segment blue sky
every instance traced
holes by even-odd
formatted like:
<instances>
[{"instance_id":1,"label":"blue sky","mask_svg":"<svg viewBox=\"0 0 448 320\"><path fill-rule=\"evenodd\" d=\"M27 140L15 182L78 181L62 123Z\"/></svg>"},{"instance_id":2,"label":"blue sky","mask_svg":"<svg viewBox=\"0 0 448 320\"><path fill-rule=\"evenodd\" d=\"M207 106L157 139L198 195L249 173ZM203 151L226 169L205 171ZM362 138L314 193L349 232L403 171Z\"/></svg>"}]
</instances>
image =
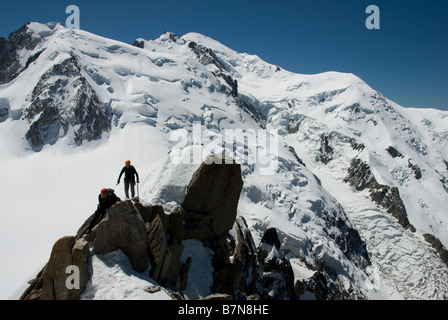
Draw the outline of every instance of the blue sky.
<instances>
[{"instance_id":1,"label":"blue sky","mask_svg":"<svg viewBox=\"0 0 448 320\"><path fill-rule=\"evenodd\" d=\"M0 16L0 36L8 37L9 33L30 21L46 22L57 21L64 24L68 16L64 11L69 4L76 4L81 10L81 29L110 38L131 43L137 38L154 39L167 30L180 35L190 32L198 32L213 38L237 51L258 55L267 62L278 65L292 72L310 74L328 71L351 72L360 77L372 87L402 106L431 107L448 110L448 1L444 0L272 0L153 0L102 1L3 1ZM365 26L367 6L374 4L380 9L380 30L368 30Z\"/></svg>"}]
</instances>

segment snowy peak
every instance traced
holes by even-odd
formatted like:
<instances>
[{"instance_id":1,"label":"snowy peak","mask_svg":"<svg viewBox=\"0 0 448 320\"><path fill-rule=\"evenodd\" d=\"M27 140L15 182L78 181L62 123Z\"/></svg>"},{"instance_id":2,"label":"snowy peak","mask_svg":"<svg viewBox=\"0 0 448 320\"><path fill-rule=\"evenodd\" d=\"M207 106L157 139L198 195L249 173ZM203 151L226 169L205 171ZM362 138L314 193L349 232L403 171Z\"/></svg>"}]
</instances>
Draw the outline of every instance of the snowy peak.
<instances>
[{"instance_id":1,"label":"snowy peak","mask_svg":"<svg viewBox=\"0 0 448 320\"><path fill-rule=\"evenodd\" d=\"M81 145L83 141L90 141L100 138L102 133L110 130L112 114L100 101L95 92L86 79L81 73L81 69L76 58L73 56L55 65L51 69L44 73L31 94L31 105L23 111L23 118L31 125L25 136L33 150L39 151L45 144L54 144L60 137L64 137L71 129L75 145Z\"/></svg>"},{"instance_id":2,"label":"snowy peak","mask_svg":"<svg viewBox=\"0 0 448 320\"><path fill-rule=\"evenodd\" d=\"M21 73L28 68L29 65L39 58L40 54L45 50L44 44L48 38L55 34L59 30L63 29L63 26L58 23L49 23L45 24L33 23L28 23L16 31L12 32L0 51L0 84L9 82L17 77Z\"/></svg>"},{"instance_id":3,"label":"snowy peak","mask_svg":"<svg viewBox=\"0 0 448 320\"><path fill-rule=\"evenodd\" d=\"M27 221L39 219L54 220L61 216L58 208L71 201L61 190L68 181L82 200L65 210L63 230L70 230L82 222L96 205L98 189L117 183L112 173L130 158L140 172L140 199L163 208L173 218L179 215L192 175L210 155L227 155L240 165L243 184L231 233L237 246L254 248L260 245L266 232L275 228L281 246L265 246L266 258L274 264L288 257L300 297L320 297L311 295L313 284L323 280L348 289L342 298L441 298L447 290L448 266L441 260L448 245L448 221L445 210L448 205L448 112L432 110L406 109L389 100L353 74L330 72L313 75L295 74L247 53L239 53L212 39L194 32L180 37L168 31L155 40L138 39L131 45L105 38L80 30L69 30L58 24L31 23L12 33L7 41L0 41L0 152L7 168L14 167L22 176L1 168L0 175L25 186L44 179L49 183L28 203L21 203L17 190L5 187L0 190L10 202L6 205L7 217L15 217L17 202ZM48 245L61 237L62 226L46 231ZM192 245L188 240L182 243L187 252L203 252L208 257L209 249ZM43 262L46 251L34 247L36 265ZM121 261L121 255L110 255L108 259ZM199 211L189 215L200 221ZM13 218L4 223L14 225Z\"/></svg>"}]
</instances>

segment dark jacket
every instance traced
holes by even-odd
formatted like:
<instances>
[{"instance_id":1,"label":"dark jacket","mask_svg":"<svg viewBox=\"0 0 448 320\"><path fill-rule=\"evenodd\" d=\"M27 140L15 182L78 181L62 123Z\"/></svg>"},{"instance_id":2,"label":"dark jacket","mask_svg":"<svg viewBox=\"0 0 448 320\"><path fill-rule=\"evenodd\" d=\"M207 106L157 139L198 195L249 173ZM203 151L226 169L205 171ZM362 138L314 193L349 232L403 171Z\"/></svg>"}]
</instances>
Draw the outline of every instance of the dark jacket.
<instances>
[{"instance_id":1,"label":"dark jacket","mask_svg":"<svg viewBox=\"0 0 448 320\"><path fill-rule=\"evenodd\" d=\"M108 191L108 195L104 198L101 197L101 193L99 196L99 200L98 209L99 210L104 212L113 205L122 200L118 197L117 197L113 191L109 189Z\"/></svg>"},{"instance_id":2,"label":"dark jacket","mask_svg":"<svg viewBox=\"0 0 448 320\"><path fill-rule=\"evenodd\" d=\"M119 176L118 181L120 181L122 175L125 174L124 179L125 182L130 182L135 183L135 176L137 176L137 181L139 181L139 177L137 172L134 166L130 165L129 167L125 166L121 171Z\"/></svg>"},{"instance_id":3,"label":"dark jacket","mask_svg":"<svg viewBox=\"0 0 448 320\"><path fill-rule=\"evenodd\" d=\"M118 202L121 201L115 194L113 189L108 189L108 195L104 198L101 197L101 193L98 197L99 199L99 205L98 203L97 209L92 217L88 227L87 230L88 233L92 230L97 223L99 223L105 214L107 209Z\"/></svg>"}]
</instances>

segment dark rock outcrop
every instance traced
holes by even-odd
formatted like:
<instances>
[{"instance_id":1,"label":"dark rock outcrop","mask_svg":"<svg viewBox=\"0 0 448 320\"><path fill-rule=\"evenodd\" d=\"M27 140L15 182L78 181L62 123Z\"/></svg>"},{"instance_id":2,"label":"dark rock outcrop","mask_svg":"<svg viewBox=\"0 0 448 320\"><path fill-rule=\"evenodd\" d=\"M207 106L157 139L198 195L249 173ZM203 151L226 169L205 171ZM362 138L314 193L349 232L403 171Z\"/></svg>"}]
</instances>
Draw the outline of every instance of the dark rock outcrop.
<instances>
[{"instance_id":1,"label":"dark rock outcrop","mask_svg":"<svg viewBox=\"0 0 448 320\"><path fill-rule=\"evenodd\" d=\"M294 156L298 163L299 162L302 166L306 167L305 163L303 161L297 154L295 150L295 149L291 146L288 147L289 150Z\"/></svg>"},{"instance_id":2,"label":"dark rock outcrop","mask_svg":"<svg viewBox=\"0 0 448 320\"><path fill-rule=\"evenodd\" d=\"M251 234L244 219L240 217L235 220L233 236L229 234L224 237L206 241L203 243L214 251L212 262L214 268L213 277L212 293L229 295L238 300L247 300L256 297L257 300L295 300L296 296L294 288L294 274L289 260L281 249L277 233L275 228L270 228L264 233L260 245L256 248Z\"/></svg>"},{"instance_id":3,"label":"dark rock outcrop","mask_svg":"<svg viewBox=\"0 0 448 320\"><path fill-rule=\"evenodd\" d=\"M221 61L216 55L213 51L212 49L200 45L193 41L191 41L188 45L197 56L199 60L200 63L204 65L214 64L219 70L224 71L228 71L224 64Z\"/></svg>"},{"instance_id":4,"label":"dark rock outcrop","mask_svg":"<svg viewBox=\"0 0 448 320\"><path fill-rule=\"evenodd\" d=\"M134 46L139 48L144 49L144 41L140 40L136 40L131 44Z\"/></svg>"},{"instance_id":5,"label":"dark rock outcrop","mask_svg":"<svg viewBox=\"0 0 448 320\"><path fill-rule=\"evenodd\" d=\"M422 174L421 170L416 164L412 163L410 159L408 159L408 166L413 172L416 179L420 179L422 178Z\"/></svg>"},{"instance_id":6,"label":"dark rock outcrop","mask_svg":"<svg viewBox=\"0 0 448 320\"><path fill-rule=\"evenodd\" d=\"M408 219L406 209L400 197L399 191L397 187L391 187L379 184L377 188L371 190L370 195L372 200L381 205L390 213L395 217L401 226L406 229L410 229L413 233L416 231L413 225L411 225Z\"/></svg>"},{"instance_id":7,"label":"dark rock outcrop","mask_svg":"<svg viewBox=\"0 0 448 320\"><path fill-rule=\"evenodd\" d=\"M44 73L28 99L32 102L23 112L23 119L28 121L29 127L25 137L34 151L39 151L47 144L53 144L60 138L65 136L71 127L74 133L73 140L79 146L85 141L91 141L100 138L102 133L110 130L112 116L110 110L103 105L98 96L87 80L81 73L81 68L74 56L56 64ZM45 43L57 25L53 23L47 23L48 31L36 32L27 24L10 34L8 40L0 40L0 84L8 83L16 78L22 73L45 52ZM9 110L4 106L0 106L0 121L4 121Z\"/></svg>"},{"instance_id":8,"label":"dark rock outcrop","mask_svg":"<svg viewBox=\"0 0 448 320\"><path fill-rule=\"evenodd\" d=\"M29 24L27 24L10 34L7 41L1 41L2 43L0 53L0 84L8 83L13 80L28 67L31 62L30 60L25 65L22 65L20 54L22 50L33 51L43 39L37 36L28 28ZM34 62L38 57L31 58Z\"/></svg>"},{"instance_id":9,"label":"dark rock outcrop","mask_svg":"<svg viewBox=\"0 0 448 320\"><path fill-rule=\"evenodd\" d=\"M148 250L146 230L144 222L140 214L131 201L125 201L111 207L103 220L91 231L95 233L95 238L93 241L93 251L97 254L105 254L113 251L120 248L129 258L132 266L136 271L141 272L145 271L148 267Z\"/></svg>"},{"instance_id":10,"label":"dark rock outcrop","mask_svg":"<svg viewBox=\"0 0 448 320\"><path fill-rule=\"evenodd\" d=\"M229 231L232 227L237 214L237 207L243 184L241 176L241 167L234 160L227 157L215 156L207 159L193 175L192 179L188 187L186 196L182 204L184 210L191 213L195 213L197 218L203 218L203 223L216 235L221 235Z\"/></svg>"},{"instance_id":11,"label":"dark rock outcrop","mask_svg":"<svg viewBox=\"0 0 448 320\"><path fill-rule=\"evenodd\" d=\"M395 148L391 146L389 146L386 150L393 158L397 158L398 157L402 158L404 157L402 153L400 152Z\"/></svg>"},{"instance_id":12,"label":"dark rock outcrop","mask_svg":"<svg viewBox=\"0 0 448 320\"><path fill-rule=\"evenodd\" d=\"M4 121L9 117L10 111L10 104L8 99L4 98L0 98L0 123Z\"/></svg>"},{"instance_id":13,"label":"dark rock outcrop","mask_svg":"<svg viewBox=\"0 0 448 320\"><path fill-rule=\"evenodd\" d=\"M159 282L161 270L163 262L167 248L167 240L166 236L160 216L156 216L151 223L146 223L147 238L149 251L148 250L149 258L152 267L150 272L150 276L154 279Z\"/></svg>"},{"instance_id":14,"label":"dark rock outcrop","mask_svg":"<svg viewBox=\"0 0 448 320\"><path fill-rule=\"evenodd\" d=\"M362 293L351 286L348 286L337 278L330 276L333 272L330 267L325 266L325 263L321 263L316 272L308 279L295 281L294 289L299 300L361 300L365 299Z\"/></svg>"},{"instance_id":15,"label":"dark rock outcrop","mask_svg":"<svg viewBox=\"0 0 448 320\"><path fill-rule=\"evenodd\" d=\"M216 294L212 294L200 300L207 301L218 301L229 300L233 300L233 299L232 295L219 293L214 293Z\"/></svg>"},{"instance_id":16,"label":"dark rock outcrop","mask_svg":"<svg viewBox=\"0 0 448 320\"><path fill-rule=\"evenodd\" d=\"M32 148L36 151L40 151L45 144L53 144L61 137L66 135L71 126L74 130L74 142L79 146L85 141L92 141L101 137L102 133L110 130L111 126L112 114L100 101L96 93L84 76L81 75L81 67L74 56L59 64L55 65L42 76L32 93L30 106L23 111L23 119L27 120L30 126L25 136Z\"/></svg>"},{"instance_id":17,"label":"dark rock outcrop","mask_svg":"<svg viewBox=\"0 0 448 320\"><path fill-rule=\"evenodd\" d=\"M354 150L361 151L365 149L365 145L362 143L358 143L354 138L350 138L349 141L349 142L351 146Z\"/></svg>"},{"instance_id":18,"label":"dark rock outcrop","mask_svg":"<svg viewBox=\"0 0 448 320\"><path fill-rule=\"evenodd\" d=\"M30 281L30 285L20 298L22 300L75 300L79 299L86 286L89 279L89 275L87 267L87 262L90 252L87 241L83 239L75 240L75 237L66 236L60 239L54 244L49 261L43 269L39 273L36 278ZM74 266L78 267L79 273L79 288L73 288L69 289L66 282L69 276L67 272L69 266Z\"/></svg>"},{"instance_id":19,"label":"dark rock outcrop","mask_svg":"<svg viewBox=\"0 0 448 320\"><path fill-rule=\"evenodd\" d=\"M369 189L373 189L377 188L378 184L370 169L369 165L365 162L357 158L353 158L348 169L347 177L345 178L345 182L347 182L357 191L361 191L367 188Z\"/></svg>"},{"instance_id":20,"label":"dark rock outcrop","mask_svg":"<svg viewBox=\"0 0 448 320\"><path fill-rule=\"evenodd\" d=\"M294 274L289 260L280 248L280 241L277 232L275 228L270 228L265 231L257 251L257 259L260 267L259 274L262 275L258 280L257 287L258 293L262 299L269 300L293 300L297 299L294 288Z\"/></svg>"},{"instance_id":21,"label":"dark rock outcrop","mask_svg":"<svg viewBox=\"0 0 448 320\"><path fill-rule=\"evenodd\" d=\"M234 278L234 289L236 298L241 298L245 296L249 296L257 293L257 280L259 276L258 271L257 250L253 238L244 218L240 217L236 219L235 226L235 239L233 239L236 244L233 252L232 259L235 277Z\"/></svg>"},{"instance_id":22,"label":"dark rock outcrop","mask_svg":"<svg viewBox=\"0 0 448 320\"><path fill-rule=\"evenodd\" d=\"M261 128L266 128L266 122L267 122L266 118L254 105L250 103L248 99L247 99L240 96L234 98L237 105L254 119L259 124Z\"/></svg>"},{"instance_id":23,"label":"dark rock outcrop","mask_svg":"<svg viewBox=\"0 0 448 320\"><path fill-rule=\"evenodd\" d=\"M0 60L2 59L3 53L3 49L5 48L7 41L5 38L1 37L0 38Z\"/></svg>"},{"instance_id":24,"label":"dark rock outcrop","mask_svg":"<svg viewBox=\"0 0 448 320\"><path fill-rule=\"evenodd\" d=\"M320 142L321 143L320 150L319 158L322 163L327 164L333 159L333 149L329 144L329 136L322 136Z\"/></svg>"},{"instance_id":25,"label":"dark rock outcrop","mask_svg":"<svg viewBox=\"0 0 448 320\"><path fill-rule=\"evenodd\" d=\"M398 188L385 185L379 184L372 173L368 164L358 158L354 158L351 162L347 175L344 181L349 183L355 190L360 191L367 189L370 191L370 196L372 200L383 207L396 218L402 227L410 230L415 233L415 227L409 222L405 206L400 196Z\"/></svg>"},{"instance_id":26,"label":"dark rock outcrop","mask_svg":"<svg viewBox=\"0 0 448 320\"><path fill-rule=\"evenodd\" d=\"M222 61L218 57L213 50L204 46L200 45L193 41L190 41L188 45L191 50L196 54L200 63L204 65L208 65L213 64L217 69L213 73L217 79L222 79L227 86L223 84L217 90L233 97L237 105L248 114L264 128L266 124L266 119L257 108L246 99L244 99L239 95L238 86L238 81L228 74L228 69Z\"/></svg>"},{"instance_id":27,"label":"dark rock outcrop","mask_svg":"<svg viewBox=\"0 0 448 320\"><path fill-rule=\"evenodd\" d=\"M442 261L443 262L448 266L448 251L443 245L438 238L431 234L424 234L424 239L435 249Z\"/></svg>"},{"instance_id":28,"label":"dark rock outcrop","mask_svg":"<svg viewBox=\"0 0 448 320\"><path fill-rule=\"evenodd\" d=\"M231 77L228 73L228 69L223 63L217 56L212 49L199 45L192 40L188 45L197 56L201 64L206 65L212 64L216 66L217 70L212 73L218 78L222 78L226 84L230 86L230 94L234 97L238 97L238 82Z\"/></svg>"}]
</instances>

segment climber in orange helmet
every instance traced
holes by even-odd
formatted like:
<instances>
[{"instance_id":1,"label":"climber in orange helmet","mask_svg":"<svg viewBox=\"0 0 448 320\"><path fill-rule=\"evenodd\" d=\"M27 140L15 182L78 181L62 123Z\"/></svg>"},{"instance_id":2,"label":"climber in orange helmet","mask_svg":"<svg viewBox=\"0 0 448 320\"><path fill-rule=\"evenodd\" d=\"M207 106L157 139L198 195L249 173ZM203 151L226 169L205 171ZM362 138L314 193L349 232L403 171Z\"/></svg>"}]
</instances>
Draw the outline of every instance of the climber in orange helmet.
<instances>
[{"instance_id":1,"label":"climber in orange helmet","mask_svg":"<svg viewBox=\"0 0 448 320\"><path fill-rule=\"evenodd\" d=\"M121 171L119 177L117 181L117 186L120 182L121 176L125 173L124 180L124 187L125 195L129 200L129 186L131 189L131 193L133 199L135 196L135 185L136 183L135 178L136 175L137 179L137 183L141 183L139 181L139 176L134 166L131 165L131 161L126 159L125 164L125 165Z\"/></svg>"}]
</instances>

